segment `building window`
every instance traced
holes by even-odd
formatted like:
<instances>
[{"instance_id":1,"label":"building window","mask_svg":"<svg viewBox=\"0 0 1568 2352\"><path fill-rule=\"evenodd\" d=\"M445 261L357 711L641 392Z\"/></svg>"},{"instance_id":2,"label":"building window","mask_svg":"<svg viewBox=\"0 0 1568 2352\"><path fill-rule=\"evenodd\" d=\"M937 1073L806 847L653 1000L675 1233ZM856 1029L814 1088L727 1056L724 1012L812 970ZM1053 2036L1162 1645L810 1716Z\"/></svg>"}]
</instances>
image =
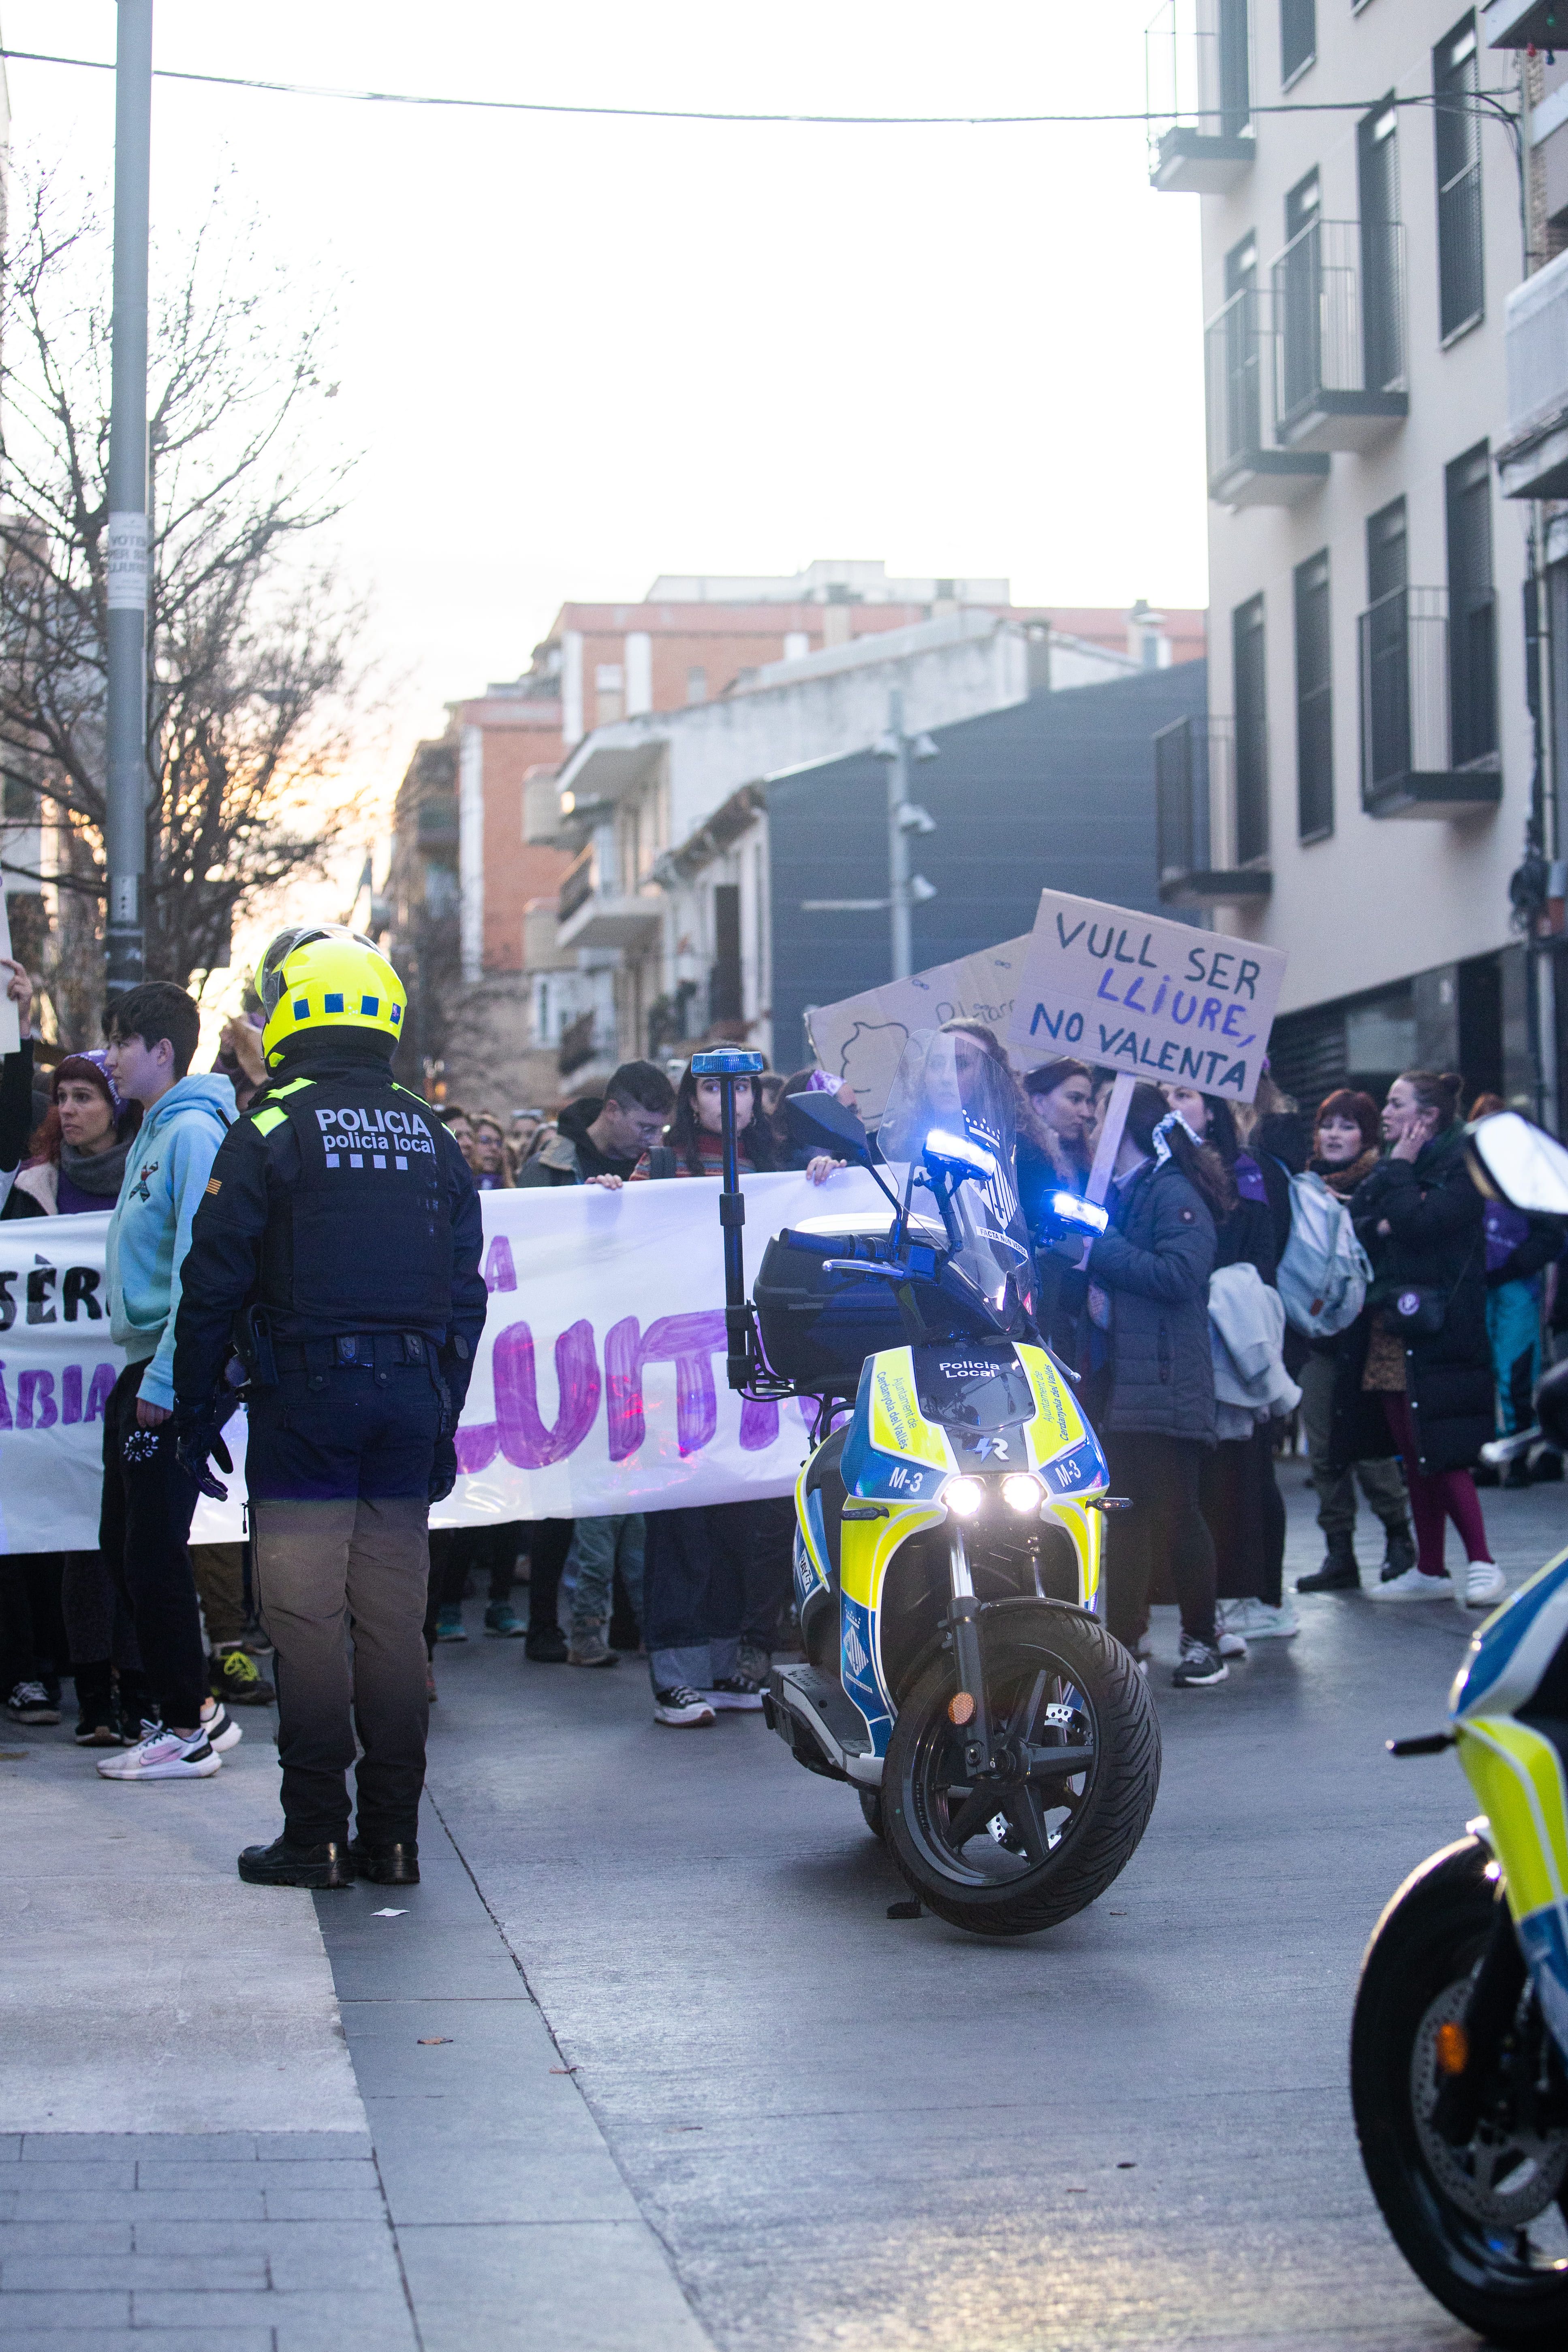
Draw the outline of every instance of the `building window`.
<instances>
[{"instance_id":1,"label":"building window","mask_svg":"<svg viewBox=\"0 0 1568 2352\"><path fill-rule=\"evenodd\" d=\"M700 666L692 666L688 668L686 683L686 700L689 705L703 703L708 698L707 675L705 667Z\"/></svg>"},{"instance_id":2,"label":"building window","mask_svg":"<svg viewBox=\"0 0 1568 2352\"><path fill-rule=\"evenodd\" d=\"M1279 337L1279 411L1289 416L1311 399L1324 382L1324 262L1320 177L1316 168L1288 192L1285 207L1286 247L1275 272L1276 306L1275 325Z\"/></svg>"},{"instance_id":3,"label":"building window","mask_svg":"<svg viewBox=\"0 0 1568 2352\"><path fill-rule=\"evenodd\" d=\"M1316 0L1281 0L1280 16L1281 37L1281 85L1286 88L1316 59Z\"/></svg>"},{"instance_id":4,"label":"building window","mask_svg":"<svg viewBox=\"0 0 1568 2352\"><path fill-rule=\"evenodd\" d=\"M710 978L710 1023L738 1023L743 1019L740 888L737 885L716 885L712 894L714 957Z\"/></svg>"},{"instance_id":5,"label":"building window","mask_svg":"<svg viewBox=\"0 0 1568 2352\"><path fill-rule=\"evenodd\" d=\"M595 724L605 725L618 721L625 715L625 675L622 664L602 663L595 667Z\"/></svg>"},{"instance_id":6,"label":"building window","mask_svg":"<svg viewBox=\"0 0 1568 2352\"><path fill-rule=\"evenodd\" d=\"M1490 457L1484 443L1445 468L1448 592L1450 729L1452 761L1457 769L1496 754L1498 748L1495 678L1495 594L1492 566Z\"/></svg>"},{"instance_id":7,"label":"building window","mask_svg":"<svg viewBox=\"0 0 1568 2352\"><path fill-rule=\"evenodd\" d=\"M1223 386L1211 386L1211 401L1220 399L1224 433L1224 454L1226 458L1256 453L1261 446L1262 397L1258 323L1257 235L1249 234L1225 257L1226 309L1223 314L1222 346L1216 356L1223 370Z\"/></svg>"},{"instance_id":8,"label":"building window","mask_svg":"<svg viewBox=\"0 0 1568 2352\"><path fill-rule=\"evenodd\" d=\"M1441 337L1447 342L1484 315L1484 278L1479 125L1477 103L1479 58L1475 17L1471 12L1434 52L1435 127Z\"/></svg>"},{"instance_id":9,"label":"building window","mask_svg":"<svg viewBox=\"0 0 1568 2352\"><path fill-rule=\"evenodd\" d=\"M1358 127L1358 171L1364 383L1370 391L1398 389L1405 382L1403 254L1398 173L1397 110L1389 100L1364 116Z\"/></svg>"},{"instance_id":10,"label":"building window","mask_svg":"<svg viewBox=\"0 0 1568 2352\"><path fill-rule=\"evenodd\" d=\"M1268 778L1265 656L1264 598L1259 594L1233 612L1233 645L1236 760L1236 855L1238 865L1244 866L1267 856L1269 845L1268 811Z\"/></svg>"},{"instance_id":11,"label":"building window","mask_svg":"<svg viewBox=\"0 0 1568 2352\"><path fill-rule=\"evenodd\" d=\"M1294 606L1296 669L1299 835L1303 844L1323 840L1333 831L1333 761L1329 557L1326 550L1295 569Z\"/></svg>"},{"instance_id":12,"label":"building window","mask_svg":"<svg viewBox=\"0 0 1568 2352\"><path fill-rule=\"evenodd\" d=\"M1250 85L1249 0L1218 0L1218 71L1221 116L1219 126L1222 136L1235 139L1246 133L1251 119Z\"/></svg>"}]
</instances>

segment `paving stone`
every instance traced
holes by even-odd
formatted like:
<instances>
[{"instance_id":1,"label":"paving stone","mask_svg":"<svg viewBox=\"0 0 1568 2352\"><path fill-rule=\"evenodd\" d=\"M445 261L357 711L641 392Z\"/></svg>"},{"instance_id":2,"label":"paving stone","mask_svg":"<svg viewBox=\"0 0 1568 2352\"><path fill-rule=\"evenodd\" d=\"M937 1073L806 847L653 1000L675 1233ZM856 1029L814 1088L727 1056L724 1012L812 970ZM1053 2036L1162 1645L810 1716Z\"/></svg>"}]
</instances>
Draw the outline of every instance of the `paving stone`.
<instances>
[{"instance_id":1,"label":"paving stone","mask_svg":"<svg viewBox=\"0 0 1568 2352\"><path fill-rule=\"evenodd\" d=\"M251 2133L45 2133L34 2131L22 2136L22 2161L30 2164L145 2159L162 2158L184 2161L255 2163L257 2137Z\"/></svg>"},{"instance_id":2,"label":"paving stone","mask_svg":"<svg viewBox=\"0 0 1568 2352\"><path fill-rule=\"evenodd\" d=\"M0 2333L7 2326L50 2327L121 2327L131 2324L130 2290L79 2291L60 2284L41 2292L18 2291L0 2293Z\"/></svg>"}]
</instances>

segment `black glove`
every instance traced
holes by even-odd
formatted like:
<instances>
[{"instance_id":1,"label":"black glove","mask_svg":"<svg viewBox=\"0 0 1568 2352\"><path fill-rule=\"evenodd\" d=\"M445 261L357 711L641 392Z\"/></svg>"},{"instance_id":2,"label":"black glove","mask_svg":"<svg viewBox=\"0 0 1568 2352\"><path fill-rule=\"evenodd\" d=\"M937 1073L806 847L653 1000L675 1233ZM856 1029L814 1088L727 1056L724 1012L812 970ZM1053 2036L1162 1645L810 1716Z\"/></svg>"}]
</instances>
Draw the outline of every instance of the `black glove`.
<instances>
[{"instance_id":1,"label":"black glove","mask_svg":"<svg viewBox=\"0 0 1568 2352\"><path fill-rule=\"evenodd\" d=\"M227 1500L227 1489L220 1484L208 1466L209 1455L215 1458L225 1474L233 1473L233 1460L220 1432L210 1418L190 1421L176 1434L176 1458L196 1485L199 1492L219 1502Z\"/></svg>"},{"instance_id":2,"label":"black glove","mask_svg":"<svg viewBox=\"0 0 1568 2352\"><path fill-rule=\"evenodd\" d=\"M454 1436L447 1434L436 1438L427 1491L428 1504L435 1505L446 1499L455 1488L458 1476L458 1465Z\"/></svg>"}]
</instances>

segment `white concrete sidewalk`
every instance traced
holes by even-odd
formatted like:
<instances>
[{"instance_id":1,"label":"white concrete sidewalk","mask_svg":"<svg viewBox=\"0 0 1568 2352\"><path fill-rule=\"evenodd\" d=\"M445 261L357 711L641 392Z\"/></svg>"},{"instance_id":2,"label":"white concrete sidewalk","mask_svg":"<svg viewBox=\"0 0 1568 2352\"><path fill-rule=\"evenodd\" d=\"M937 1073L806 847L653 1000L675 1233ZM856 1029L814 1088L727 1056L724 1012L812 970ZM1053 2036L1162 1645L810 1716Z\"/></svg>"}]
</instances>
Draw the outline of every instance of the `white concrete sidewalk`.
<instances>
[{"instance_id":1,"label":"white concrete sidewalk","mask_svg":"<svg viewBox=\"0 0 1568 2352\"><path fill-rule=\"evenodd\" d=\"M271 1710L241 1717L246 1736L210 1780L149 1784L102 1782L95 1771L96 1751L73 1745L69 1690L58 1729L0 1724L0 1885L5 1886L5 1965L0 1975L0 2133L300 2131L363 2132L366 2126L311 1896L304 1891L248 1888L235 1874L239 1847L278 1833L278 1776Z\"/></svg>"}]
</instances>

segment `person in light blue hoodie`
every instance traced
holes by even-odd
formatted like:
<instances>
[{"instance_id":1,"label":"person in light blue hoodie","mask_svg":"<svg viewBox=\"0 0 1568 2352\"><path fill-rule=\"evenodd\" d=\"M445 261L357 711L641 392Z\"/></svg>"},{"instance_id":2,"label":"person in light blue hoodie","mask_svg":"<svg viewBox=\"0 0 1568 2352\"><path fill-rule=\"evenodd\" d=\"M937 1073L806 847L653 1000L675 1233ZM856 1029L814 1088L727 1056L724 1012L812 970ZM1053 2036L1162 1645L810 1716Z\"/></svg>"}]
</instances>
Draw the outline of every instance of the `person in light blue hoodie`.
<instances>
[{"instance_id":1,"label":"person in light blue hoodie","mask_svg":"<svg viewBox=\"0 0 1568 2352\"><path fill-rule=\"evenodd\" d=\"M99 1762L100 1774L113 1780L184 1780L215 1773L240 1731L211 1700L188 1538L198 1490L194 1476L178 1463L173 1423L174 1326L193 1218L210 1184L214 1159L237 1110L233 1085L219 1074L187 1076L199 1034L199 1011L188 994L169 983L150 981L114 1001L107 1018L109 1075L121 1097L143 1105L143 1118L128 1160L107 1239L106 1260L111 1336L128 1360L105 1405L100 1550L132 1614L146 1675L160 1705L161 1720L136 1744Z\"/></svg>"}]
</instances>

